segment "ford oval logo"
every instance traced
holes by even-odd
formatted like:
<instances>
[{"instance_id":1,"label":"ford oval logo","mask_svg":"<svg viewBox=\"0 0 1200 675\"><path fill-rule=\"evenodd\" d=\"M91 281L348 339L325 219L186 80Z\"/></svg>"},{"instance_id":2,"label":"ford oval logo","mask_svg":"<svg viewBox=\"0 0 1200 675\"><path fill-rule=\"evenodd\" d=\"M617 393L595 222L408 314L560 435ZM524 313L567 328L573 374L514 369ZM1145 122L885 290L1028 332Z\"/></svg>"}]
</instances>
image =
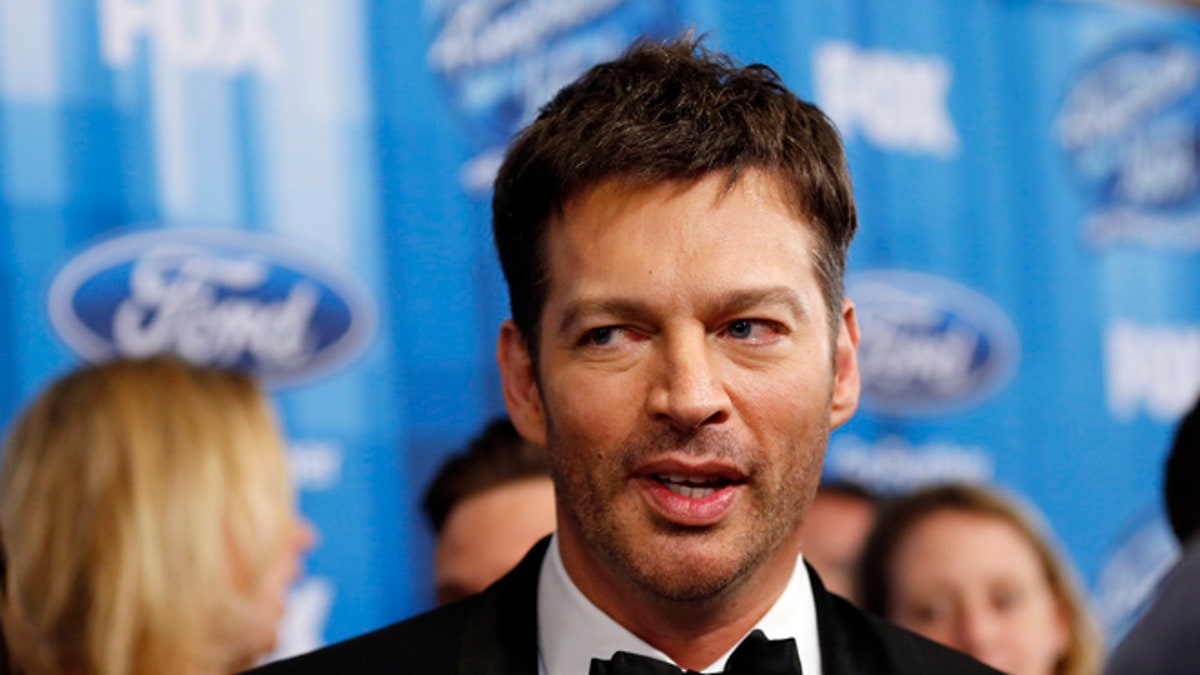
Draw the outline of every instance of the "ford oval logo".
<instances>
[{"instance_id":1,"label":"ford oval logo","mask_svg":"<svg viewBox=\"0 0 1200 675\"><path fill-rule=\"evenodd\" d=\"M163 230L142 232L110 240L82 252L66 264L51 284L48 300L51 322L62 339L83 358L96 361L117 357L139 357L171 352L191 362L250 370L272 385L289 384L333 370L361 352L374 334L378 314L373 299L361 282L317 257L275 237L232 230Z\"/></svg>"},{"instance_id":2,"label":"ford oval logo","mask_svg":"<svg viewBox=\"0 0 1200 675\"><path fill-rule=\"evenodd\" d=\"M848 294L856 303L861 332L859 359L862 378L862 405L866 410L892 416L915 416L950 413L974 406L1004 387L1015 373L1019 357L1019 339L1007 315L989 299L956 282L944 278L912 272L892 270L864 273L849 280Z\"/></svg>"}]
</instances>

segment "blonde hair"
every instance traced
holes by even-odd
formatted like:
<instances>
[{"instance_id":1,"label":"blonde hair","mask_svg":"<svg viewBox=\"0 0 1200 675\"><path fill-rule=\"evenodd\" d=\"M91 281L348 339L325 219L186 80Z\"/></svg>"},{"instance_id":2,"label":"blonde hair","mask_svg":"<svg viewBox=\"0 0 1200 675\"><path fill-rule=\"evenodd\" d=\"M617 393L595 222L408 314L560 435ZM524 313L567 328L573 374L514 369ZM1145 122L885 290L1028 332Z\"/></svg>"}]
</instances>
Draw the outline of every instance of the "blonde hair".
<instances>
[{"instance_id":1,"label":"blonde hair","mask_svg":"<svg viewBox=\"0 0 1200 675\"><path fill-rule=\"evenodd\" d=\"M268 566L286 546L287 520L292 517L291 495L282 443L267 401L251 376L159 358L86 367L68 375L47 388L17 421L6 443L0 477L0 531L9 565L1 615L15 662L30 673L117 674L213 671L250 664L235 662L230 640L257 618L251 598L260 591Z\"/></svg>"},{"instance_id":2,"label":"blonde hair","mask_svg":"<svg viewBox=\"0 0 1200 675\"><path fill-rule=\"evenodd\" d=\"M1089 611L1072 568L1057 548L1043 519L1032 507L1015 496L978 485L948 484L928 487L895 499L883 508L861 554L856 581L856 593L863 610L885 617L889 616L892 593L890 569L892 559L902 540L915 525L927 516L948 511L959 511L998 519L1012 525L1033 548L1046 576L1051 591L1065 612L1070 632L1067 645L1055 668L1055 675L1094 675L1099 672L1102 647L1099 630Z\"/></svg>"}]
</instances>

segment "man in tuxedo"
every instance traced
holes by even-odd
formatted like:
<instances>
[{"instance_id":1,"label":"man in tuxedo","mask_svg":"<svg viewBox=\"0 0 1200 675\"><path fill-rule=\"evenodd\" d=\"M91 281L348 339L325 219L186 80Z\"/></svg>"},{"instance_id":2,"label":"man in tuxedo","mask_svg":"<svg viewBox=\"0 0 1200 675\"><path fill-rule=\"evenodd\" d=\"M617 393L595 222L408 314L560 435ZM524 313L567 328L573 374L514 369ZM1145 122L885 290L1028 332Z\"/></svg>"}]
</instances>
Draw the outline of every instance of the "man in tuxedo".
<instances>
[{"instance_id":1,"label":"man in tuxedo","mask_svg":"<svg viewBox=\"0 0 1200 675\"><path fill-rule=\"evenodd\" d=\"M858 224L844 155L834 127L819 110L795 97L765 65L744 67L688 38L664 44L643 44L591 70L561 91L511 146L495 181L493 231L510 293L512 318L501 326L497 354L509 416L523 437L547 450L556 492L557 531L532 550L514 571L481 594L355 639L267 668L268 673L525 673L536 675L708 672L755 673L993 673L971 659L872 618L827 591L799 556L802 528L819 479L829 432L852 416L859 396L858 330L853 303L842 296L846 251Z\"/></svg>"}]
</instances>

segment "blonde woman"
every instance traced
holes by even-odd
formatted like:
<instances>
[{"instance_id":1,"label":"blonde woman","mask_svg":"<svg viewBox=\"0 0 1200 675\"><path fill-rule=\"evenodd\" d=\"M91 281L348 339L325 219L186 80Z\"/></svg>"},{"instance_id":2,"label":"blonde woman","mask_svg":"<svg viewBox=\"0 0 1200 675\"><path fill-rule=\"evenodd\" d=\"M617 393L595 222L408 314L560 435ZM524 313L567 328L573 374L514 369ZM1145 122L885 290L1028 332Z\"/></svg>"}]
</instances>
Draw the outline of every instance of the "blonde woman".
<instances>
[{"instance_id":1,"label":"blonde woman","mask_svg":"<svg viewBox=\"0 0 1200 675\"><path fill-rule=\"evenodd\" d=\"M0 530L8 565L0 615L14 662L26 674L116 675L172 673L199 674L231 672L249 666L273 646L286 588L296 573L301 551L310 544L311 532L294 510L282 443L266 399L249 375L192 366L167 357L86 367L55 382L18 418L5 446L0 481Z\"/></svg>"},{"instance_id":2,"label":"blonde woman","mask_svg":"<svg viewBox=\"0 0 1200 675\"><path fill-rule=\"evenodd\" d=\"M1041 517L1000 492L982 486L955 484L927 488L894 500L882 510L860 557L856 592L863 609L893 621L902 626L967 653L993 667L1013 675L1096 675L1101 651L1097 629L1089 615L1066 560L1057 553L1047 530L1037 524Z\"/></svg>"}]
</instances>

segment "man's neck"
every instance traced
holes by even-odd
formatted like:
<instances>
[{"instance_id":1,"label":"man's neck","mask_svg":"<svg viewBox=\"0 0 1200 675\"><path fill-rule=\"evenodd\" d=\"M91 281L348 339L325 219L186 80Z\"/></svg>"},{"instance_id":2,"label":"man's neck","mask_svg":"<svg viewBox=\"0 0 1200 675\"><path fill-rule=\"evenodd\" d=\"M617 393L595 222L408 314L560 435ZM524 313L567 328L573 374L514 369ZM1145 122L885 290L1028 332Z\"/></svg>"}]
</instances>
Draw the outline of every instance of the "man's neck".
<instances>
[{"instance_id":1,"label":"man's neck","mask_svg":"<svg viewBox=\"0 0 1200 675\"><path fill-rule=\"evenodd\" d=\"M780 597L792 576L799 553L797 546L785 544L760 565L713 596L700 601L678 602L655 597L625 580L615 578L582 551L566 545L561 549L564 567L571 580L589 601L623 627L650 645L660 650L683 668L697 670L707 667L734 647L766 614Z\"/></svg>"}]
</instances>

